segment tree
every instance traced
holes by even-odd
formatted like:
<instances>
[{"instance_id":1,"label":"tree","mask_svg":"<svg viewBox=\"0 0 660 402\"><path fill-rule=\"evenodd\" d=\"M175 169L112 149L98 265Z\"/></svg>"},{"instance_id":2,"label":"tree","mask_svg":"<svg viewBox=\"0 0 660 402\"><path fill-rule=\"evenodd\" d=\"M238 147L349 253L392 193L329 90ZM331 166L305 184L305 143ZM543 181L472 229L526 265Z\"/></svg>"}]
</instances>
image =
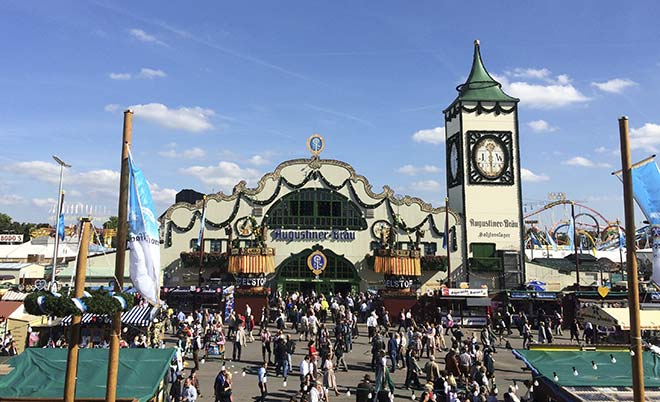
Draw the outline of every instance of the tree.
<instances>
[{"instance_id":1,"label":"tree","mask_svg":"<svg viewBox=\"0 0 660 402\"><path fill-rule=\"evenodd\" d=\"M12 231L13 229L13 222L12 218L8 215L3 213L0 213L0 233L7 233Z\"/></svg>"},{"instance_id":2,"label":"tree","mask_svg":"<svg viewBox=\"0 0 660 402\"><path fill-rule=\"evenodd\" d=\"M116 216L110 216L108 220L103 224L103 228L106 229L117 229L118 227L118 217Z\"/></svg>"}]
</instances>

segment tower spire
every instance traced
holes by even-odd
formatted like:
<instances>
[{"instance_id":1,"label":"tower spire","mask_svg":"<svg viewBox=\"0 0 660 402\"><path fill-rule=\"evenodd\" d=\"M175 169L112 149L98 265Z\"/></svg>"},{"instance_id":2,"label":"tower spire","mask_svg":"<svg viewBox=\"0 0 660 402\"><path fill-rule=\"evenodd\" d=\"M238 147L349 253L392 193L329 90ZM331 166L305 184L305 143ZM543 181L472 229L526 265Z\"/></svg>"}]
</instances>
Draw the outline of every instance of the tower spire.
<instances>
[{"instance_id":1,"label":"tower spire","mask_svg":"<svg viewBox=\"0 0 660 402\"><path fill-rule=\"evenodd\" d=\"M516 102L520 100L508 95L501 89L501 84L494 79L488 72L484 66L480 51L480 43L478 39L474 41L474 51L472 67L466 82L460 85L456 88L459 93L458 100L471 101L495 101Z\"/></svg>"}]
</instances>

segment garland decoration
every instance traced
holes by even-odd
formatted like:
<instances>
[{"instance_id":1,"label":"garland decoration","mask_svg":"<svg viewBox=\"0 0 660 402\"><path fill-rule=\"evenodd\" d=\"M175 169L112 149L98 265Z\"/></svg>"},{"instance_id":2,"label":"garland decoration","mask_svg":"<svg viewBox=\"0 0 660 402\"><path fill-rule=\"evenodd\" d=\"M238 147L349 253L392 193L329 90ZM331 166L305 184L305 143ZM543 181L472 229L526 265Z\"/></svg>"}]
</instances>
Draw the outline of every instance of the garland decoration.
<instances>
[{"instance_id":1,"label":"garland decoration","mask_svg":"<svg viewBox=\"0 0 660 402\"><path fill-rule=\"evenodd\" d=\"M118 312L125 311L133 307L134 303L134 295L124 292L116 293L101 289L89 292L85 292L82 298L71 298L70 292L54 293L43 291L31 292L24 300L24 306L27 313L33 315L47 315L57 317L65 317L71 315L81 316L84 312L100 315L112 315Z\"/></svg>"}]
</instances>

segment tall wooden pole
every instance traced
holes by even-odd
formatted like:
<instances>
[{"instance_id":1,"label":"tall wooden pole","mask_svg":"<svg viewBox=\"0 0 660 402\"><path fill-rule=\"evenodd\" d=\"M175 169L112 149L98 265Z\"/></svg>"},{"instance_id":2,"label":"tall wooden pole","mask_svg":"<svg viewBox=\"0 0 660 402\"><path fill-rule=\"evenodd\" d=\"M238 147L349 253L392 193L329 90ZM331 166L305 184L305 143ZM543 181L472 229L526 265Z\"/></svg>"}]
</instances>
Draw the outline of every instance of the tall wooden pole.
<instances>
[{"instance_id":1,"label":"tall wooden pole","mask_svg":"<svg viewBox=\"0 0 660 402\"><path fill-rule=\"evenodd\" d=\"M80 336L81 316L73 315L72 322L68 342L69 346L64 391L64 402L74 402L75 398L76 382L79 350ZM84 292L89 240L90 222L89 218L81 218L82 228L80 246L78 252L75 280L74 297L81 298Z\"/></svg>"},{"instance_id":2,"label":"tall wooden pole","mask_svg":"<svg viewBox=\"0 0 660 402\"><path fill-rule=\"evenodd\" d=\"M202 217L200 221L200 245L199 256L200 262L199 260L198 279L198 287L202 287L202 270L203 266L204 248L205 217L206 199L206 194L203 197L203 202ZM201 299L200 302L201 305Z\"/></svg>"},{"instance_id":3,"label":"tall wooden pole","mask_svg":"<svg viewBox=\"0 0 660 402\"><path fill-rule=\"evenodd\" d=\"M449 215L448 200L448 196L445 199L445 231L444 236L446 236L447 256L447 287L451 289L451 260L450 256L451 248L451 242L449 226Z\"/></svg>"},{"instance_id":4,"label":"tall wooden pole","mask_svg":"<svg viewBox=\"0 0 660 402\"><path fill-rule=\"evenodd\" d=\"M645 401L640 320L640 312L637 263L635 245L634 200L633 196L632 169L630 154L628 117L622 116L619 120L622 168L621 174L623 183L623 188L625 219L627 267L629 318L630 316L630 329L631 351L633 388L634 402L641 402Z\"/></svg>"},{"instance_id":5,"label":"tall wooden pole","mask_svg":"<svg viewBox=\"0 0 660 402\"><path fill-rule=\"evenodd\" d=\"M124 119L122 149L120 184L118 212L117 245L115 268L115 280L114 291L117 293L123 291L123 284L128 225L127 224L127 216L129 185L129 150L132 140L132 120L133 112L127 109L124 113ZM113 402L116 400L116 391L118 371L119 356L121 333L121 312L117 312L112 317L112 326L111 331L106 392L106 401Z\"/></svg>"},{"instance_id":6,"label":"tall wooden pole","mask_svg":"<svg viewBox=\"0 0 660 402\"><path fill-rule=\"evenodd\" d=\"M574 203L575 202L571 201L571 217L573 224L573 232L572 234L574 246L575 261L576 275L576 291L579 291L580 287L580 276L579 267L580 263L579 260L580 256L578 252L577 226L576 224L575 217Z\"/></svg>"}]
</instances>

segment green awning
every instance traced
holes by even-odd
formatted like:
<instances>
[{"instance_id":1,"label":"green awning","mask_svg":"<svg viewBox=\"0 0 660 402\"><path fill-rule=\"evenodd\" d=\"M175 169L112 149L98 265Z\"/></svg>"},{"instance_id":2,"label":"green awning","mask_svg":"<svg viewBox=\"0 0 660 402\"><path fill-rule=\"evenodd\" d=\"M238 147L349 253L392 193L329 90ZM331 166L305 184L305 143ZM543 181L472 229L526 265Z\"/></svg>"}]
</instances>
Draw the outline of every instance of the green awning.
<instances>
[{"instance_id":1,"label":"green awning","mask_svg":"<svg viewBox=\"0 0 660 402\"><path fill-rule=\"evenodd\" d=\"M549 381L563 387L632 387L632 378L631 357L629 352L593 351L577 351L527 350L513 350L514 355L522 360L536 375L544 377ZM650 352L643 352L644 380L645 388L660 388L660 356L655 356ZM616 359L616 363L612 363L610 354ZM558 380L554 382L554 373L557 373ZM592 362L596 363L597 369L593 369ZM578 375L574 375L573 367L575 367Z\"/></svg>"},{"instance_id":2,"label":"green awning","mask_svg":"<svg viewBox=\"0 0 660 402\"><path fill-rule=\"evenodd\" d=\"M10 359L6 362L12 369L8 374L0 377L0 399L8 398L15 399L38 399L63 400L64 382L68 349L28 348L23 353ZM149 349L133 348L120 350L120 355L117 391L117 399L135 399L145 402L154 396L169 367L171 360L175 355L175 349ZM76 390L76 399L104 399L105 395L109 349L81 349L79 353L78 378Z\"/></svg>"}]
</instances>

